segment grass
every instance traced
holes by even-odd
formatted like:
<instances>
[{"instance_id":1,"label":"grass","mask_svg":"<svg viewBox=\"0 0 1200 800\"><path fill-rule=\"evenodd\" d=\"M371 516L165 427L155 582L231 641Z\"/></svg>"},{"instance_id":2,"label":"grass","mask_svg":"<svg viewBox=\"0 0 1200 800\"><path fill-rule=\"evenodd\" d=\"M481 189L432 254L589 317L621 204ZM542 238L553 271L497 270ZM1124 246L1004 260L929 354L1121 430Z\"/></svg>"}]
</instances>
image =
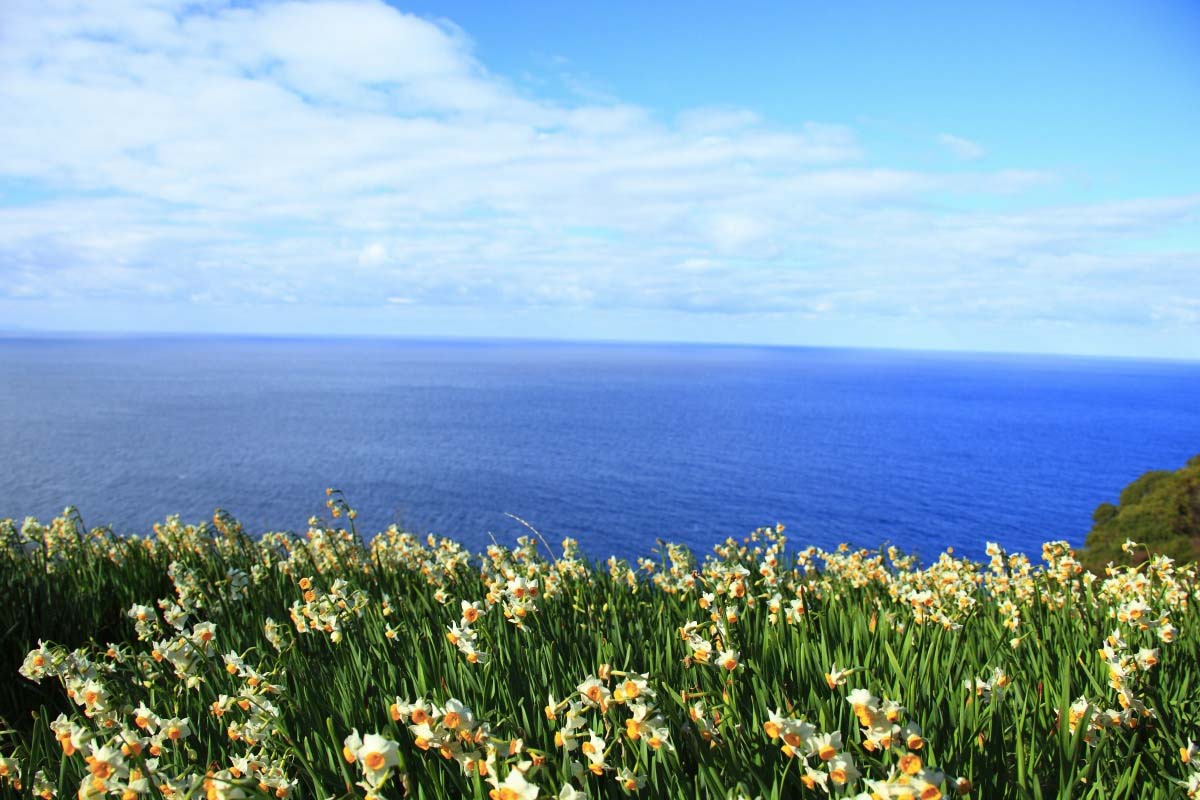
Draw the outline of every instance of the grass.
<instances>
[{"instance_id":1,"label":"grass","mask_svg":"<svg viewBox=\"0 0 1200 800\"><path fill-rule=\"evenodd\" d=\"M147 538L117 538L68 514L47 524L0 522L0 591L6 599L0 654L0 792L38 796L205 797L794 797L1161 798L1200 795L1191 742L1200 738L1200 656L1196 574L1159 557L1097 577L1083 570L1064 543L1046 544L1041 565L991 547L989 563L977 564L947 554L925 567L898 553L787 547L782 529L759 529L742 542L726 541L701 561L683 547L661 544L656 560L587 562L570 539L553 551L533 536L474 555L447 538L421 540L392 528L364 544L343 497L333 492L330 523L313 520L304 538L272 533L254 540L224 514L196 527L171 518Z\"/></svg>"}]
</instances>

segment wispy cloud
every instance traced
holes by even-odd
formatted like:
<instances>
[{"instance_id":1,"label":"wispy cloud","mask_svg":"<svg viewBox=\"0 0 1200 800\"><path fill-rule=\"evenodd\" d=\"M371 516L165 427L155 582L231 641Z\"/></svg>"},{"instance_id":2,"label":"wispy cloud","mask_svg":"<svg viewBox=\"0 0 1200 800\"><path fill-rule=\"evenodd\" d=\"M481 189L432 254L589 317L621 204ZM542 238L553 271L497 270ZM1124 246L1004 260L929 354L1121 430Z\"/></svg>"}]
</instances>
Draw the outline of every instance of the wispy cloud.
<instances>
[{"instance_id":1,"label":"wispy cloud","mask_svg":"<svg viewBox=\"0 0 1200 800\"><path fill-rule=\"evenodd\" d=\"M947 133L938 135L938 142L953 155L963 160L975 160L980 158L987 152L983 146L974 141Z\"/></svg>"},{"instance_id":2,"label":"wispy cloud","mask_svg":"<svg viewBox=\"0 0 1200 800\"><path fill-rule=\"evenodd\" d=\"M674 309L695 313L912 316L921 317L1071 318L1085 306L1090 315L1196 326L1196 253L1140 255L1122 246L1196 219L1200 196L1045 209L1012 201L1057 179L1038 169L919 171L877 163L852 127L826 122L780 127L747 108L700 108L672 116L604 97L552 100L490 71L476 56L469 35L449 22L408 15L379 2L282 2L253 6L143 0L105 3L13 0L0 11L0 187L14 187L0 213L0 297L51 302L69 296L126 302L318 304L330 297L361 307L479 306ZM946 133L938 141L960 159L979 158L982 146ZM1001 198L1007 211L979 211Z\"/></svg>"}]
</instances>

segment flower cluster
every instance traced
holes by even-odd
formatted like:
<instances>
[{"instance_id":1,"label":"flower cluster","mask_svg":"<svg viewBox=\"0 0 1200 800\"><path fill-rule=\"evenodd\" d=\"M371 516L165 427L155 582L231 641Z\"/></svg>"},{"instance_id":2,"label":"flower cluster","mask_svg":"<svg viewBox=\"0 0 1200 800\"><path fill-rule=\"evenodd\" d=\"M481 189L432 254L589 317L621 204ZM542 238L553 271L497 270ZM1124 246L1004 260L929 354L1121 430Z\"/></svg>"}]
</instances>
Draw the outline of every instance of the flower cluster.
<instances>
[{"instance_id":1,"label":"flower cluster","mask_svg":"<svg viewBox=\"0 0 1200 800\"><path fill-rule=\"evenodd\" d=\"M148 565L155 582L131 580L103 621L127 635L117 642L70 649L40 640L19 666L26 680L60 682L66 697L39 722L41 741L0 729L0 792L130 800L319 795L375 800L475 792L495 800L637 793L647 796L831 796L933 800L954 792L1004 796L997 773L1018 783L1082 777L1110 787L1129 777L1111 758L1136 744L1152 754L1163 776L1200 800L1200 775L1189 708L1198 588L1195 569L1156 556L1091 576L1062 541L1047 543L1037 564L992 544L980 565L946 552L927 566L893 549L788 550L781 527L759 529L743 540L726 540L700 562L683 546L660 542L657 559L609 560L607 570L587 564L570 538L556 559L536 533L473 555L452 540L408 535L393 526L365 546L354 532L311 521L307 535L269 534L253 541L225 514L195 527L170 518L146 541L87 531L71 515L47 525L0 520L0 566L28 580L77 581L99 595L121 587L103 570ZM383 716L375 686L386 682L418 700L393 699ZM156 603L135 588L167 581L173 590ZM331 495L336 519L354 521L345 499ZM468 702L508 734L500 739ZM366 704L376 718L346 718ZM1014 752L1026 757L1024 776L1012 762Z\"/></svg>"},{"instance_id":2,"label":"flower cluster","mask_svg":"<svg viewBox=\"0 0 1200 800\"><path fill-rule=\"evenodd\" d=\"M711 640L702 633L701 623L694 621L689 621L679 629L679 635L689 648L691 652L684 662L689 666L696 663L714 665L728 672L733 672L739 665L739 652L724 646L728 638L728 630L719 614L714 613L712 622L708 629Z\"/></svg>"},{"instance_id":3,"label":"flower cluster","mask_svg":"<svg viewBox=\"0 0 1200 800\"><path fill-rule=\"evenodd\" d=\"M54 677L79 707L76 715L61 714L48 725L65 759L81 760L85 776L77 791L78 798L114 796L129 800L158 795L180 799L202 791L210 798L244 798L256 792L287 798L298 784L283 757L273 757L265 747L278 731L279 707L274 701L285 689L246 662L244 655L233 652L218 656L215 643L216 627L211 623L200 623L148 644L149 652L126 652L109 645L98 658L87 648L71 651L44 643L27 655L21 670L24 677L37 682ZM227 764L202 763L190 744L201 721L186 715L156 712L149 705L150 691L138 692L173 678L183 690L209 685L218 693L209 717L224 727L225 739L243 744L245 749L231 753ZM33 793L44 800L57 795L57 788L40 772L34 775Z\"/></svg>"},{"instance_id":4,"label":"flower cluster","mask_svg":"<svg viewBox=\"0 0 1200 800\"><path fill-rule=\"evenodd\" d=\"M619 787L628 792L636 792L645 785L645 775L639 771L639 745L644 744L651 753L674 751L668 721L657 704L657 691L652 685L648 674L614 670L608 665L603 665L577 685L575 694L560 701L550 696L544 710L547 720L562 722L555 734L555 744L568 760L571 773L578 780L589 774L598 778L611 774Z\"/></svg>"},{"instance_id":5,"label":"flower cluster","mask_svg":"<svg viewBox=\"0 0 1200 800\"><path fill-rule=\"evenodd\" d=\"M542 592L541 582L553 575L544 561L537 557L536 541L530 537L524 536L518 538L518 547L510 550L495 544L488 548L483 573L486 590L485 601L489 607L499 606L504 619L520 630L526 630L526 619L538 610L537 602ZM556 579L549 584L555 585Z\"/></svg>"},{"instance_id":6,"label":"flower cluster","mask_svg":"<svg viewBox=\"0 0 1200 800\"><path fill-rule=\"evenodd\" d=\"M977 700L985 704L991 702L993 698L1000 699L1009 683L1008 677L1000 667L995 667L988 678L976 678L964 681L964 687L969 691L968 702L973 702Z\"/></svg>"},{"instance_id":7,"label":"flower cluster","mask_svg":"<svg viewBox=\"0 0 1200 800\"><path fill-rule=\"evenodd\" d=\"M466 776L473 773L485 778L494 779L499 761L519 756L525 750L522 739L502 739L492 736L491 725L478 719L472 710L459 700L450 697L442 707L420 698L412 702L397 697L389 706L389 713L393 721L406 725L415 746L422 751L439 754L443 759L456 762ZM528 770L526 766L518 769L523 773Z\"/></svg>"},{"instance_id":8,"label":"flower cluster","mask_svg":"<svg viewBox=\"0 0 1200 800\"><path fill-rule=\"evenodd\" d=\"M829 790L831 784L836 787L847 787L860 776L852 755L842 751L842 736L840 731L818 732L817 728L803 719L786 717L777 709L770 713L763 727L765 733L773 741L778 742L782 753L790 759L798 759L802 768L801 779L807 788Z\"/></svg>"},{"instance_id":9,"label":"flower cluster","mask_svg":"<svg viewBox=\"0 0 1200 800\"><path fill-rule=\"evenodd\" d=\"M446 635L447 640L458 648L469 663L476 664L486 664L490 655L477 649L478 635L472 626L487 610L478 601L472 602L461 600L461 617L458 623L450 625Z\"/></svg>"},{"instance_id":10,"label":"flower cluster","mask_svg":"<svg viewBox=\"0 0 1200 800\"><path fill-rule=\"evenodd\" d=\"M304 602L294 601L290 611L291 620L298 633L323 633L328 635L331 642L336 644L342 640L346 626L361 617L369 602L367 595L360 589L350 590L347 582L341 578L334 580L327 593L318 593L312 575L299 579L299 587L302 591Z\"/></svg>"}]
</instances>

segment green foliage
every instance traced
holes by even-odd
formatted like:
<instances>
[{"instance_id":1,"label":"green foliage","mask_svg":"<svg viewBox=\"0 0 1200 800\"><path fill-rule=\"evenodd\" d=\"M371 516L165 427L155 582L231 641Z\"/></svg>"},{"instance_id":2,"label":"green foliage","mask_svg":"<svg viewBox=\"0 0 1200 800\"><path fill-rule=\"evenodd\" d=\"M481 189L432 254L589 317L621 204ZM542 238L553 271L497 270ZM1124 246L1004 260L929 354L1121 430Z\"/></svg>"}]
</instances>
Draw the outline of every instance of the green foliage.
<instances>
[{"instance_id":1,"label":"green foliage","mask_svg":"<svg viewBox=\"0 0 1200 800\"><path fill-rule=\"evenodd\" d=\"M1117 513L1117 507L1110 503L1104 502L1099 505L1093 513L1093 521L1095 525L1103 525L1110 521Z\"/></svg>"},{"instance_id":2,"label":"green foliage","mask_svg":"<svg viewBox=\"0 0 1200 800\"><path fill-rule=\"evenodd\" d=\"M363 546L346 507L333 505L349 529L313 524L305 538L270 534L253 541L228 517L200 527L169 520L149 540L117 539L65 517L45 526L0 521L0 586L10 597L0 643L0 756L16 764L0 782L0 796L12 795L15 774L39 796L101 796L88 748L69 753L48 725L62 712L89 748L125 734L163 752L125 755L124 764L164 776L137 797L429 798L506 796L490 783L522 768L545 800L569 783L593 798L853 797L866 790L865 779L813 791L804 778L830 775L836 763L801 745L791 754L771 726L805 725L842 739L836 749L891 797L906 797L901 780L920 781L920 797L949 797L966 788L977 798L1172 799L1200 774L1179 757L1200 734L1200 617L1195 573L1157 560L1098 579L1084 571L1063 542L1045 546L1043 567L991 545L986 566L945 554L926 569L898 552L789 550L780 528L757 531L741 543L729 540L702 562L682 547L664 545L658 560L588 564L569 541L555 554L529 538L473 556L446 539L420 540L392 529ZM443 709L465 703L500 747L484 775L461 768L466 747L425 748L406 707L419 699ZM604 766L590 772L581 751L556 744L592 675L614 692L609 709L583 709L585 730L605 739ZM356 732L380 735L395 747L393 773L364 793L362 759L348 762L343 751ZM628 734L634 706L614 699L622 679L643 675L651 722L670 743L660 749ZM139 728L137 707L143 703L160 718L187 718L190 730L177 744ZM102 779L104 794L118 798L133 772ZM101 684L107 698L92 709L84 699L88 680ZM639 792L622 786L619 769L645 783ZM888 745L868 747L868 733L883 730ZM851 704L865 693L870 710Z\"/></svg>"},{"instance_id":3,"label":"green foliage","mask_svg":"<svg viewBox=\"0 0 1200 800\"><path fill-rule=\"evenodd\" d=\"M1159 470L1147 472L1128 485L1120 494L1118 506L1102 502L1093 513L1094 525L1087 537L1082 561L1095 571L1101 571L1108 562L1123 564L1138 563L1156 554L1166 555L1182 563L1194 561L1200 556L1200 454L1190 459L1184 467L1174 472ZM1128 540L1137 543L1137 547L1123 547Z\"/></svg>"}]
</instances>

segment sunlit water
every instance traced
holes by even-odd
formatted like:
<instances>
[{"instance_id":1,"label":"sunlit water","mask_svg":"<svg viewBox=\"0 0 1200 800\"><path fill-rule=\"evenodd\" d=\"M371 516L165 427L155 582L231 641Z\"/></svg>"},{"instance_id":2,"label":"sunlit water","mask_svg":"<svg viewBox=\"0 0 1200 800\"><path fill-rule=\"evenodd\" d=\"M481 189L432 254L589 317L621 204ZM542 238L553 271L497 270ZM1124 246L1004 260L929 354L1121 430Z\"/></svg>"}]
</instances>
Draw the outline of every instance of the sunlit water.
<instances>
[{"instance_id":1,"label":"sunlit water","mask_svg":"<svg viewBox=\"0 0 1200 800\"><path fill-rule=\"evenodd\" d=\"M1048 538L1082 544L1094 507L1148 468L1176 468L1200 449L1200 363L782 348L212 338L0 340L0 516L48 518L74 503L89 524L111 523L119 532L144 532L171 512L199 522L220 505L252 530L303 530L310 515L324 513L325 486L339 486L360 511L358 523L369 534L397 522L409 531L450 535L477 549L495 539L510 543L522 529L505 512L524 518L554 542L570 534L594 557L649 555L657 538L683 542L702 552L727 536L782 521L795 544L893 544L929 557L946 547L979 556L987 539L1033 553Z\"/></svg>"}]
</instances>

